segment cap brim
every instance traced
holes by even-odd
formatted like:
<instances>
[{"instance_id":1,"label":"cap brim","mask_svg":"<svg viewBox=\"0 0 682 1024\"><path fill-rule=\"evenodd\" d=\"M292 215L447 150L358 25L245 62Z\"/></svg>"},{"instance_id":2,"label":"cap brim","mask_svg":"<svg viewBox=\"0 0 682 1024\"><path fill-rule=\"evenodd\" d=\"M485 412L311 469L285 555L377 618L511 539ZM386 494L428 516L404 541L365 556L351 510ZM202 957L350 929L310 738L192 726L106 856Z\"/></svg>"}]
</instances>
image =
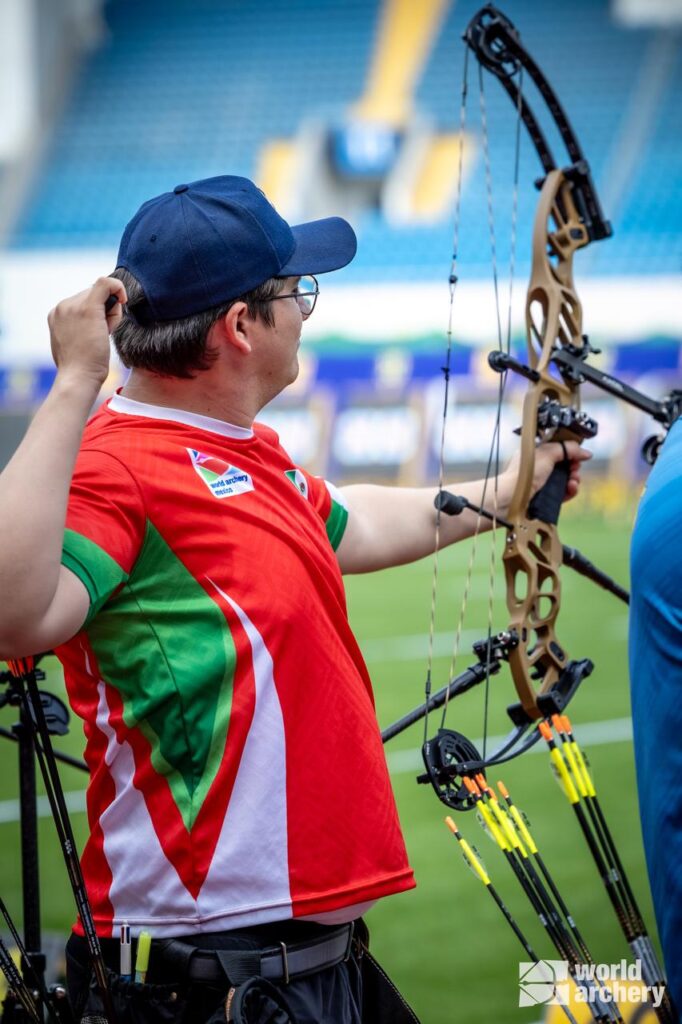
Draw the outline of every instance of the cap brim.
<instances>
[{"instance_id":1,"label":"cap brim","mask_svg":"<svg viewBox=\"0 0 682 1024\"><path fill-rule=\"evenodd\" d=\"M354 258L357 248L357 240L353 229L348 222L338 217L332 217L298 225L291 228L296 244L293 254L279 272L278 276L298 276L323 273L339 269L347 265Z\"/></svg>"}]
</instances>

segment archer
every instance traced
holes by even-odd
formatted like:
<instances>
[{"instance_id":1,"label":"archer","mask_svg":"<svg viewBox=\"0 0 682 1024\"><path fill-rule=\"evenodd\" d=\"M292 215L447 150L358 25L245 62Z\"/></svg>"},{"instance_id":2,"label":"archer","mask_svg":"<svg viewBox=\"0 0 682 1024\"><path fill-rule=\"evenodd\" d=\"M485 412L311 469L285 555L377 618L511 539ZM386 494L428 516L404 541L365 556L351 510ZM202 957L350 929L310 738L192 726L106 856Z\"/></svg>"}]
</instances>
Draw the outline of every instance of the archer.
<instances>
[{"instance_id":1,"label":"archer","mask_svg":"<svg viewBox=\"0 0 682 1024\"><path fill-rule=\"evenodd\" d=\"M1 478L0 580L11 599L0 621L0 654L8 659L54 648L63 666L72 707L86 722L90 834L81 863L106 966L119 971L119 927L154 934L146 983L170 983L178 1021L188 1000L196 1020L208 1018L246 984L300 1023L417 1019L385 983L374 1007L361 989L371 967L361 915L377 900L413 886L376 721L369 676L347 620L342 576L411 562L434 551L435 488L334 487L293 464L273 431L257 422L259 411L297 377L301 330L319 298L315 275L340 268L353 258L357 245L351 226L337 217L290 228L249 180L225 176L182 185L144 204L124 231L115 273L55 307L48 319L57 372L54 386ZM69 990L76 1013L95 1012L85 940L78 925L68 942ZM531 490L539 490L560 461L570 462L567 496L578 490L580 462L590 456L573 441L538 448ZM130 374L126 385L88 421L90 411L109 370L109 334ZM439 544L448 545L472 535L477 516L466 511L441 523ZM497 481L498 512L505 514L518 477L516 459ZM483 481L457 487L474 506L482 502ZM124 1009L132 987L118 978L112 994ZM31 487L37 475L43 482L43 500L36 502Z\"/></svg>"}]
</instances>

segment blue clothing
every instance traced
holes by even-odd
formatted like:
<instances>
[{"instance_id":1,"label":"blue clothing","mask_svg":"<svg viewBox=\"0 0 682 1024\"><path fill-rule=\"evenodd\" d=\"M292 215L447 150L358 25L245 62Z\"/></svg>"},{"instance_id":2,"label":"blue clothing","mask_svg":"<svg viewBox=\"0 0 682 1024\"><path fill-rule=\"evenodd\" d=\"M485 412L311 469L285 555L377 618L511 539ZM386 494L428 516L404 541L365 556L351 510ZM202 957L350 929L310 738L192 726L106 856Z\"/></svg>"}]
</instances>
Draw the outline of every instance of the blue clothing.
<instances>
[{"instance_id":1,"label":"blue clothing","mask_svg":"<svg viewBox=\"0 0 682 1024\"><path fill-rule=\"evenodd\" d=\"M643 836L651 887L671 995L677 1007L682 1007L682 418L673 425L651 473L638 513L631 545L631 598L629 644L630 672L637 775Z\"/></svg>"}]
</instances>

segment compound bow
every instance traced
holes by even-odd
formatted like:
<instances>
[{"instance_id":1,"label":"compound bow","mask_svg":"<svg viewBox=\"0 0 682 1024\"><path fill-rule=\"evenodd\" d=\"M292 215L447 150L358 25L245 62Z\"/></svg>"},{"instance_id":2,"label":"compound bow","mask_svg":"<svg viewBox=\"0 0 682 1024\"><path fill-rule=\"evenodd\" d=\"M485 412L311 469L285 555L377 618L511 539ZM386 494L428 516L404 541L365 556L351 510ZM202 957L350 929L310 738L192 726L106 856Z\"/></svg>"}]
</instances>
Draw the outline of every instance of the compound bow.
<instances>
[{"instance_id":1,"label":"compound bow","mask_svg":"<svg viewBox=\"0 0 682 1024\"><path fill-rule=\"evenodd\" d=\"M516 728L498 749L483 760L459 733L425 741L423 753L428 777L445 803L459 809L474 806L464 787L451 785L452 766L478 771L523 753L530 743L518 743L534 722L561 713L593 665L589 659L571 660L555 631L561 603L560 568L565 564L627 602L628 593L575 549L562 545L556 529L570 471L568 459L558 464L544 487L533 497L532 489L537 443L581 441L595 436L599 425L580 408L580 386L586 380L649 414L663 426L664 434L645 441L644 456L653 463L666 431L682 412L682 391L675 391L658 402L591 365L587 357L596 352L583 332L582 310L573 279L573 258L576 251L613 234L610 223L604 218L589 166L562 105L541 70L522 45L518 31L501 12L489 3L471 19L463 38L481 66L496 76L508 93L535 146L544 171L532 236L532 269L526 300L527 365L501 349L490 354L489 365L505 379L510 371L529 380L523 406L518 477L506 518L443 490L443 446L441 442L436 547L441 514L459 514L467 507L505 529L504 567L510 624L507 630L473 645L478 661L436 694L431 694L431 667L427 670L426 701L382 733L385 742L452 698L498 672L503 661L508 661L520 703L508 709ZM560 170L538 121L522 91L524 71L530 75L558 129L571 162ZM452 326L448 327L444 419L447 415ZM450 280L451 298L455 292L458 226ZM533 730L530 742L535 743L540 735ZM453 745L462 756L453 761Z\"/></svg>"},{"instance_id":2,"label":"compound bow","mask_svg":"<svg viewBox=\"0 0 682 1024\"><path fill-rule=\"evenodd\" d=\"M581 441L596 436L597 422L580 409L580 386L585 380L650 414L667 430L682 412L682 391L675 391L658 402L589 364L589 356L595 352L583 331L582 310L573 279L573 255L579 250L612 234L611 224L604 217L588 164L561 103L540 69L522 45L518 31L500 11L488 4L473 17L463 37L480 66L496 76L510 97L533 142L544 171L532 237L532 270L526 300L527 364L500 348L489 356L490 367L501 375L499 406L509 372L528 379L522 414L519 472L506 518L443 490L444 425L442 433L435 547L437 557L441 514L457 515L467 507L477 513L476 535L484 516L505 529L504 564L509 628L473 645L479 661L432 696L430 655L424 703L384 731L384 742L424 716L425 726L422 754L426 771L418 781L432 784L440 800L453 809L482 808L486 768L520 755L547 733L550 720L562 731L561 714L582 681L594 668L589 658L571 660L555 629L561 605L560 568L566 564L627 602L628 593L574 549L561 545L557 525L570 474L570 461L565 457L539 492L532 495L537 443ZM497 672L506 660L520 701L508 709L515 728L487 758L463 734L444 728L445 714L436 737L428 738L428 713ZM616 853L615 867L605 868L604 884L627 885L624 915L632 902L630 921L624 929L635 955L647 960L652 985L663 978ZM560 168L523 91L523 73L529 74L558 130L569 157L569 165ZM453 297L455 292L461 171L460 167L453 262L450 278L451 308L445 375L444 421L447 416ZM575 784L564 779L571 792L581 789L589 797L591 778L578 767ZM645 442L644 457L653 463L663 438L659 435ZM658 1015L670 1022L675 1014L667 996ZM433 638L437 565L435 561L431 632ZM616 1012L597 1006L604 1019L619 1019ZM494 439L485 480L494 464ZM573 754L564 732L560 732L569 756ZM467 92L465 64L462 111ZM603 843L607 849L612 842L608 831ZM462 840L450 819L453 833ZM543 733L533 727L541 722Z\"/></svg>"}]
</instances>

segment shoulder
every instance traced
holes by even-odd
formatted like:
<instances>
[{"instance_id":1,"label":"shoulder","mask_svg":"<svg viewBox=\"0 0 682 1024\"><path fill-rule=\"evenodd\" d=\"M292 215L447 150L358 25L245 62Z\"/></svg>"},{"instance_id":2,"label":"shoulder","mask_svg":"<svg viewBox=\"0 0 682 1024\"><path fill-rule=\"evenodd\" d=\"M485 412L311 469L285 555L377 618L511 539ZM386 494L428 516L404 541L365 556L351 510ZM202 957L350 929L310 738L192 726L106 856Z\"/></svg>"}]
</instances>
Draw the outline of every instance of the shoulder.
<instances>
[{"instance_id":1,"label":"shoulder","mask_svg":"<svg viewBox=\"0 0 682 1024\"><path fill-rule=\"evenodd\" d=\"M279 436L275 430L261 422L256 421L253 425L253 431L255 436L267 444L268 444L274 448L280 448L281 446Z\"/></svg>"},{"instance_id":2,"label":"shoulder","mask_svg":"<svg viewBox=\"0 0 682 1024\"><path fill-rule=\"evenodd\" d=\"M108 401L102 402L87 422L83 435L81 445L81 452L89 450L97 450L101 452L117 453L124 459L127 447L134 443L140 432L135 430L135 424L131 422L131 417L122 416L111 410Z\"/></svg>"}]
</instances>

